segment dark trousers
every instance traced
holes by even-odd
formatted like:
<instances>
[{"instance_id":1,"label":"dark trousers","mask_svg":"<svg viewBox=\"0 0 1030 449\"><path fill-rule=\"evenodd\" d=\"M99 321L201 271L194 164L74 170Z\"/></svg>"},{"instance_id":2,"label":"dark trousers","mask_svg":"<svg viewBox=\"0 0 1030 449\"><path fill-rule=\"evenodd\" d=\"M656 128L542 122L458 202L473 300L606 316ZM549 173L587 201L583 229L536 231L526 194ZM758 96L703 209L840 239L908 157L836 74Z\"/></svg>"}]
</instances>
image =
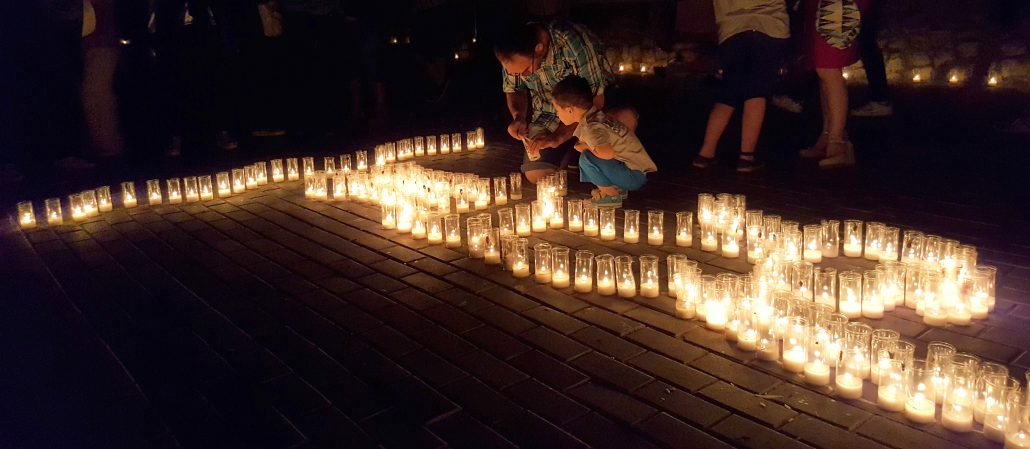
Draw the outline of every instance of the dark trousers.
<instances>
[{"instance_id":1,"label":"dark trousers","mask_svg":"<svg viewBox=\"0 0 1030 449\"><path fill-rule=\"evenodd\" d=\"M868 8L862 16L861 29L858 41L862 61L870 92L869 101L889 101L889 92L883 55L877 41L882 16L883 0L872 0Z\"/></svg>"}]
</instances>

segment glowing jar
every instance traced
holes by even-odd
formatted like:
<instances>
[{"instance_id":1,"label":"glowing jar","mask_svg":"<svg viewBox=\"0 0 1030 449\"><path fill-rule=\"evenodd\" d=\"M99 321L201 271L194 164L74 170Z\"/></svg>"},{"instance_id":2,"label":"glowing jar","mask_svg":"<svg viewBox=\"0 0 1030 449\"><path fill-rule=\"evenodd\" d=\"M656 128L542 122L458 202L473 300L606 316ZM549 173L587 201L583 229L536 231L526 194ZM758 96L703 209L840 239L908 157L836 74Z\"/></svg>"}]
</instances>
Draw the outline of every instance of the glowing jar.
<instances>
[{"instance_id":1,"label":"glowing jar","mask_svg":"<svg viewBox=\"0 0 1030 449\"><path fill-rule=\"evenodd\" d=\"M551 248L551 269L552 273L551 278L551 284L553 288L560 289L569 287L570 281L569 248L562 246L556 246Z\"/></svg>"}]
</instances>

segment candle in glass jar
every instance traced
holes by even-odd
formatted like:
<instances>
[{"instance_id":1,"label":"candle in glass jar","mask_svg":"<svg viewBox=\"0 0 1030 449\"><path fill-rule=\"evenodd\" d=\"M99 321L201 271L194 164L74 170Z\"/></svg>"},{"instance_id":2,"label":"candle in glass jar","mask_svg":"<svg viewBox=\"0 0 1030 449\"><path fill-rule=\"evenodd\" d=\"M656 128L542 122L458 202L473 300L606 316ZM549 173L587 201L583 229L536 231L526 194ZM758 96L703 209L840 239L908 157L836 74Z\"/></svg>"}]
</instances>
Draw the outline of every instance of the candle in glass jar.
<instances>
[{"instance_id":1,"label":"candle in glass jar","mask_svg":"<svg viewBox=\"0 0 1030 449\"><path fill-rule=\"evenodd\" d=\"M725 239L722 248L722 256L728 258L735 258L739 256L739 246L735 239Z\"/></svg>"},{"instance_id":2,"label":"candle in glass jar","mask_svg":"<svg viewBox=\"0 0 1030 449\"><path fill-rule=\"evenodd\" d=\"M937 327L942 327L946 325L948 321L948 315L946 311L940 307L924 308L923 311L923 318L924 324Z\"/></svg>"},{"instance_id":3,"label":"candle in glass jar","mask_svg":"<svg viewBox=\"0 0 1030 449\"><path fill-rule=\"evenodd\" d=\"M491 265L495 265L500 264L500 254L497 250L492 248L488 248L488 249L484 251L484 263Z\"/></svg>"},{"instance_id":4,"label":"candle in glass jar","mask_svg":"<svg viewBox=\"0 0 1030 449\"><path fill-rule=\"evenodd\" d=\"M822 253L821 249L812 249L806 248L803 253L803 257L806 262L816 263L820 263L822 260Z\"/></svg>"},{"instance_id":5,"label":"candle in glass jar","mask_svg":"<svg viewBox=\"0 0 1030 449\"><path fill-rule=\"evenodd\" d=\"M718 250L718 241L715 235L707 235L702 238L701 243L701 248L703 251L712 252Z\"/></svg>"},{"instance_id":6,"label":"candle in glass jar","mask_svg":"<svg viewBox=\"0 0 1030 449\"><path fill-rule=\"evenodd\" d=\"M445 248L457 248L461 246L461 240L460 235L455 233L447 235L445 243Z\"/></svg>"},{"instance_id":7,"label":"candle in glass jar","mask_svg":"<svg viewBox=\"0 0 1030 449\"><path fill-rule=\"evenodd\" d=\"M132 208L137 206L137 201L134 194L130 192L123 191L122 200L123 207L128 208Z\"/></svg>"},{"instance_id":8,"label":"candle in glass jar","mask_svg":"<svg viewBox=\"0 0 1030 449\"><path fill-rule=\"evenodd\" d=\"M749 329L743 332L738 332L737 347L744 351L752 352L757 350L757 332L753 329Z\"/></svg>"},{"instance_id":9,"label":"candle in glass jar","mask_svg":"<svg viewBox=\"0 0 1030 449\"><path fill-rule=\"evenodd\" d=\"M973 413L972 408L957 404L942 407L942 417L941 421L942 427L955 432L968 432L972 430L973 426Z\"/></svg>"},{"instance_id":10,"label":"candle in glass jar","mask_svg":"<svg viewBox=\"0 0 1030 449\"><path fill-rule=\"evenodd\" d=\"M897 412L903 411L905 408L905 396L903 391L895 385L889 385L885 386L879 386L878 391L877 404L883 409L888 411Z\"/></svg>"},{"instance_id":11,"label":"candle in glass jar","mask_svg":"<svg viewBox=\"0 0 1030 449\"><path fill-rule=\"evenodd\" d=\"M922 393L915 393L912 397L908 398L905 403L904 414L906 418L914 422L922 424L933 423L935 420L935 404L933 400L929 399Z\"/></svg>"},{"instance_id":12,"label":"candle in glass jar","mask_svg":"<svg viewBox=\"0 0 1030 449\"><path fill-rule=\"evenodd\" d=\"M1004 449L1030 449L1030 433L1021 430L1017 430L1008 434L1008 435L1005 439Z\"/></svg>"},{"instance_id":13,"label":"candle in glass jar","mask_svg":"<svg viewBox=\"0 0 1030 449\"><path fill-rule=\"evenodd\" d=\"M806 363L804 367L804 375L806 383L813 385L821 386L828 385L830 381L830 367L820 359L816 359L811 362Z\"/></svg>"},{"instance_id":14,"label":"candle in glass jar","mask_svg":"<svg viewBox=\"0 0 1030 449\"><path fill-rule=\"evenodd\" d=\"M600 236L601 240L607 241L611 241L615 239L615 231L614 226L610 224L606 224L604 228L600 230Z\"/></svg>"},{"instance_id":15,"label":"candle in glass jar","mask_svg":"<svg viewBox=\"0 0 1030 449\"><path fill-rule=\"evenodd\" d=\"M570 284L569 274L564 271L555 270L552 275L551 279L552 287L557 288L567 288Z\"/></svg>"},{"instance_id":16,"label":"candle in glass jar","mask_svg":"<svg viewBox=\"0 0 1030 449\"><path fill-rule=\"evenodd\" d=\"M682 231L676 234L676 245L682 247L688 247L692 245L692 238L691 234L690 234L685 231Z\"/></svg>"},{"instance_id":17,"label":"candle in glass jar","mask_svg":"<svg viewBox=\"0 0 1030 449\"><path fill-rule=\"evenodd\" d=\"M524 278L529 276L530 272L528 264L524 262L520 261L515 261L512 266L512 272L514 277L519 278Z\"/></svg>"},{"instance_id":18,"label":"candle in glass jar","mask_svg":"<svg viewBox=\"0 0 1030 449\"><path fill-rule=\"evenodd\" d=\"M547 222L543 216L537 215L533 217L532 224L532 232L540 233L546 231L547 227Z\"/></svg>"},{"instance_id":19,"label":"candle in glass jar","mask_svg":"<svg viewBox=\"0 0 1030 449\"><path fill-rule=\"evenodd\" d=\"M611 278L605 277L597 280L597 290L598 294L608 296L615 294L616 290L614 281Z\"/></svg>"},{"instance_id":20,"label":"candle in glass jar","mask_svg":"<svg viewBox=\"0 0 1030 449\"><path fill-rule=\"evenodd\" d=\"M623 239L625 243L635 244L639 242L639 232L635 229L625 229L624 232L624 237ZM605 234L602 231L602 240Z\"/></svg>"},{"instance_id":21,"label":"candle in glass jar","mask_svg":"<svg viewBox=\"0 0 1030 449\"><path fill-rule=\"evenodd\" d=\"M516 236L523 237L531 235L531 229L528 223L521 222L516 225Z\"/></svg>"},{"instance_id":22,"label":"candle in glass jar","mask_svg":"<svg viewBox=\"0 0 1030 449\"><path fill-rule=\"evenodd\" d=\"M634 282L630 280L625 280L627 281L620 282L618 286L618 296L625 298L630 298L635 297L637 293L636 286Z\"/></svg>"},{"instance_id":23,"label":"candle in glass jar","mask_svg":"<svg viewBox=\"0 0 1030 449\"><path fill-rule=\"evenodd\" d=\"M862 246L861 242L858 238L854 236L850 236L848 241L844 242L843 248L845 256L850 257L862 257Z\"/></svg>"},{"instance_id":24,"label":"candle in glass jar","mask_svg":"<svg viewBox=\"0 0 1030 449\"><path fill-rule=\"evenodd\" d=\"M836 389L838 396L847 399L859 399L862 395L862 388L863 386L862 379L851 374L851 373L846 372L836 376Z\"/></svg>"},{"instance_id":25,"label":"candle in glass jar","mask_svg":"<svg viewBox=\"0 0 1030 449\"><path fill-rule=\"evenodd\" d=\"M643 282L640 287L640 295L647 298L655 298L659 296L659 287L657 283L651 282Z\"/></svg>"},{"instance_id":26,"label":"candle in glass jar","mask_svg":"<svg viewBox=\"0 0 1030 449\"><path fill-rule=\"evenodd\" d=\"M664 237L662 233L656 230L651 230L648 235L648 244L658 246L663 245Z\"/></svg>"},{"instance_id":27,"label":"candle in glass jar","mask_svg":"<svg viewBox=\"0 0 1030 449\"><path fill-rule=\"evenodd\" d=\"M803 347L799 346L796 346L789 350L785 350L782 357L783 368L788 371L796 373L799 373L803 371L805 363L807 360L807 355Z\"/></svg>"},{"instance_id":28,"label":"candle in glass jar","mask_svg":"<svg viewBox=\"0 0 1030 449\"><path fill-rule=\"evenodd\" d=\"M427 233L427 239L428 243L433 244L437 244L442 243L443 237L441 231L438 229L430 228Z\"/></svg>"},{"instance_id":29,"label":"candle in glass jar","mask_svg":"<svg viewBox=\"0 0 1030 449\"><path fill-rule=\"evenodd\" d=\"M576 293L589 293L592 289L592 280L590 276L585 275L581 275L576 278L574 289Z\"/></svg>"}]
</instances>

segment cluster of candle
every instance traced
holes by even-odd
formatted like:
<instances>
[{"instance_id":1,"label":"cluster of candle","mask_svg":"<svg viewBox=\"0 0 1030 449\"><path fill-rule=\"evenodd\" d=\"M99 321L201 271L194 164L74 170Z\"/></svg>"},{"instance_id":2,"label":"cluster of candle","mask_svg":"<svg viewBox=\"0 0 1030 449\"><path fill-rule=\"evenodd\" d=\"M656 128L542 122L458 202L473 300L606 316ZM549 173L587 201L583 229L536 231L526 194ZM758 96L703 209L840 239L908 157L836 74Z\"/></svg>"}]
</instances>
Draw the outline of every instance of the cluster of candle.
<instances>
[{"instance_id":1,"label":"cluster of candle","mask_svg":"<svg viewBox=\"0 0 1030 449\"><path fill-rule=\"evenodd\" d=\"M961 68L952 68L944 73L945 79L948 85L955 86L960 86L967 83L970 79L965 70ZM913 84L925 84L934 82L934 70L929 67L911 69L911 80ZM993 87L997 87L1000 82L1000 75L992 71L982 81L986 86Z\"/></svg>"},{"instance_id":2,"label":"cluster of candle","mask_svg":"<svg viewBox=\"0 0 1030 449\"><path fill-rule=\"evenodd\" d=\"M461 133L440 134L438 139L436 135L422 136L417 136L377 145L374 149L374 163L381 166L388 163L408 161L416 157L442 155L461 152L463 148L468 151L485 148L485 139L483 127L478 128Z\"/></svg>"}]
</instances>

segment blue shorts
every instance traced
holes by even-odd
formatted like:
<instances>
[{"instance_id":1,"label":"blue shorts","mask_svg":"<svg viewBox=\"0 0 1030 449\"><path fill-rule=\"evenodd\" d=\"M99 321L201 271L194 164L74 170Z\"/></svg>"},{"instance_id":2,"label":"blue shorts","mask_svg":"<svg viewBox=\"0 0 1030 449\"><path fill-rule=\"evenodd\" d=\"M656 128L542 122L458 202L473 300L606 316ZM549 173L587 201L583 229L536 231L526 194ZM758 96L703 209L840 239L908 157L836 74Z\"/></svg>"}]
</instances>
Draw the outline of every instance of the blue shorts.
<instances>
[{"instance_id":1,"label":"blue shorts","mask_svg":"<svg viewBox=\"0 0 1030 449\"><path fill-rule=\"evenodd\" d=\"M629 169L625 163L614 159L608 160L599 158L589 151L583 151L580 156L579 161L580 181L588 182L600 187L615 186L625 191L637 190L643 187L647 181L646 175L643 171Z\"/></svg>"}]
</instances>

